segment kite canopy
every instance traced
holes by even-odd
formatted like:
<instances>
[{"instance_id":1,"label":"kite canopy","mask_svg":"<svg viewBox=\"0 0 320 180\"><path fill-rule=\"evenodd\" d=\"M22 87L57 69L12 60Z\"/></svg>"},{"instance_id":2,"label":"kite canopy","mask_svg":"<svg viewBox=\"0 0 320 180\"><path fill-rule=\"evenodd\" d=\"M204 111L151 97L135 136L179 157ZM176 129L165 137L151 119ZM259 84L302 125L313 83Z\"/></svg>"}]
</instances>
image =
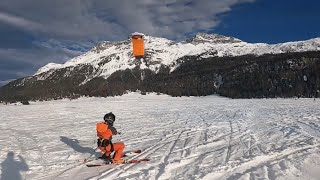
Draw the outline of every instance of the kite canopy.
<instances>
[{"instance_id":1,"label":"kite canopy","mask_svg":"<svg viewBox=\"0 0 320 180\"><path fill-rule=\"evenodd\" d=\"M139 58L144 57L144 37L143 39L144 34L136 32L135 32L131 34L132 43L133 47L133 56L137 58L139 57L141 57Z\"/></svg>"},{"instance_id":2,"label":"kite canopy","mask_svg":"<svg viewBox=\"0 0 320 180\"><path fill-rule=\"evenodd\" d=\"M143 33L135 32L130 35L132 36L144 36L144 34Z\"/></svg>"}]
</instances>

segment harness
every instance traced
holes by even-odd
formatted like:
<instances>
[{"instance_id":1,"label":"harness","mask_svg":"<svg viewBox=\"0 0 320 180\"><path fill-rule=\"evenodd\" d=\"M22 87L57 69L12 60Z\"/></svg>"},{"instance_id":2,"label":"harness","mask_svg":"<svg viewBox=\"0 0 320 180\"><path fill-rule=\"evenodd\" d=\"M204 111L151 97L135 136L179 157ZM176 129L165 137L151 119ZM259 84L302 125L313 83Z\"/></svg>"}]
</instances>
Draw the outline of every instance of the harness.
<instances>
[{"instance_id":1,"label":"harness","mask_svg":"<svg viewBox=\"0 0 320 180\"><path fill-rule=\"evenodd\" d=\"M114 150L113 144L111 140L109 139L98 138L97 141L97 145L102 147L106 147L105 148L109 145L111 145L111 147L110 151L113 152Z\"/></svg>"}]
</instances>

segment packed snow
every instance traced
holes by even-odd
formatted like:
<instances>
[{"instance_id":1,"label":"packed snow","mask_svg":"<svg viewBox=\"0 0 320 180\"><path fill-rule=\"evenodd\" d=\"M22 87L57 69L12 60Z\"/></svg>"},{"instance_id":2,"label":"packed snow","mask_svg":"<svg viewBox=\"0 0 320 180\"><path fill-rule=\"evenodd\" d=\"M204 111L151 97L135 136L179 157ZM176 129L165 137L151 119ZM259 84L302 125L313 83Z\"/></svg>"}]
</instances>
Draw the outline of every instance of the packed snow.
<instances>
[{"instance_id":1,"label":"packed snow","mask_svg":"<svg viewBox=\"0 0 320 180\"><path fill-rule=\"evenodd\" d=\"M120 97L96 98L82 98L71 101L67 99L41 102L30 102L30 105L0 105L0 147L1 179L30 179L34 180L53 179L93 179L202 179L206 180L219 179L319 179L320 175L320 99L230 99L217 96L195 97L174 97L153 94L141 95L133 92ZM95 124L103 119L104 114L111 111L116 115L115 127L122 133L113 137L113 142L122 141L126 146L125 151L141 149L143 152L132 158L150 158L151 161L138 164L111 165L87 168L84 163L84 159L94 159L99 153L94 151L96 144Z\"/></svg>"}]
</instances>

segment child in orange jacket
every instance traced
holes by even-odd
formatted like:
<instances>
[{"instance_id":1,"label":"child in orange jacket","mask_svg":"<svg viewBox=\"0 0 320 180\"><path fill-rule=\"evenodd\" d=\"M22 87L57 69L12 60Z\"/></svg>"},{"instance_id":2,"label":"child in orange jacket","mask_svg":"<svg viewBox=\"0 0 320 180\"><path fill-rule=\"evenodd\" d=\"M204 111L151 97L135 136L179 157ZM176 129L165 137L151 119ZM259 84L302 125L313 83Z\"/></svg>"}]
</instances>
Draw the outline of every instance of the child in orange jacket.
<instances>
[{"instance_id":1,"label":"child in orange jacket","mask_svg":"<svg viewBox=\"0 0 320 180\"><path fill-rule=\"evenodd\" d=\"M97 135L99 139L98 140L98 148L104 153L102 157L103 159L110 160L114 163L119 164L124 163L124 160L120 158L123 156L123 151L125 147L124 143L120 142L114 143L112 143L112 137L113 135L117 135L118 133L115 127L113 127L113 124L115 120L115 115L111 112L107 113L104 117L104 121L106 122L100 122L96 124ZM114 151L115 151L113 159L109 155Z\"/></svg>"}]
</instances>

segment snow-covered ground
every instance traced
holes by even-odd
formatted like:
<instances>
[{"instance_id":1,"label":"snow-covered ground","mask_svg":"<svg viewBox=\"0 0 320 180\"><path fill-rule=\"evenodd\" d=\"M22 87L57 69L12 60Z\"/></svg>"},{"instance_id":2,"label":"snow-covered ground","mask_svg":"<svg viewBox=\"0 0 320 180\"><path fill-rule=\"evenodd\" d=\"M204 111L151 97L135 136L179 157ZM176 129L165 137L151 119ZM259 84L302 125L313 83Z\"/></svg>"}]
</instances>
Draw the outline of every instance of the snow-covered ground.
<instances>
[{"instance_id":1,"label":"snow-covered ground","mask_svg":"<svg viewBox=\"0 0 320 180\"><path fill-rule=\"evenodd\" d=\"M15 179L31 179L35 180L50 179L175 179L312 179L320 179L320 99L267 99L235 100L215 96L199 97L184 97L176 98L163 95L150 94L145 96L132 93L121 97L97 98L84 98L70 101L66 99L46 102L32 102L29 106L15 105L0 105L0 152L1 174L2 180L7 177ZM126 150L142 149L143 151L137 158L149 157L152 161L144 163L88 168L82 162L91 155L95 156L95 123L102 120L103 115L110 111L116 114L115 127L123 133L114 137L113 141L123 141L126 145Z\"/></svg>"}]
</instances>

